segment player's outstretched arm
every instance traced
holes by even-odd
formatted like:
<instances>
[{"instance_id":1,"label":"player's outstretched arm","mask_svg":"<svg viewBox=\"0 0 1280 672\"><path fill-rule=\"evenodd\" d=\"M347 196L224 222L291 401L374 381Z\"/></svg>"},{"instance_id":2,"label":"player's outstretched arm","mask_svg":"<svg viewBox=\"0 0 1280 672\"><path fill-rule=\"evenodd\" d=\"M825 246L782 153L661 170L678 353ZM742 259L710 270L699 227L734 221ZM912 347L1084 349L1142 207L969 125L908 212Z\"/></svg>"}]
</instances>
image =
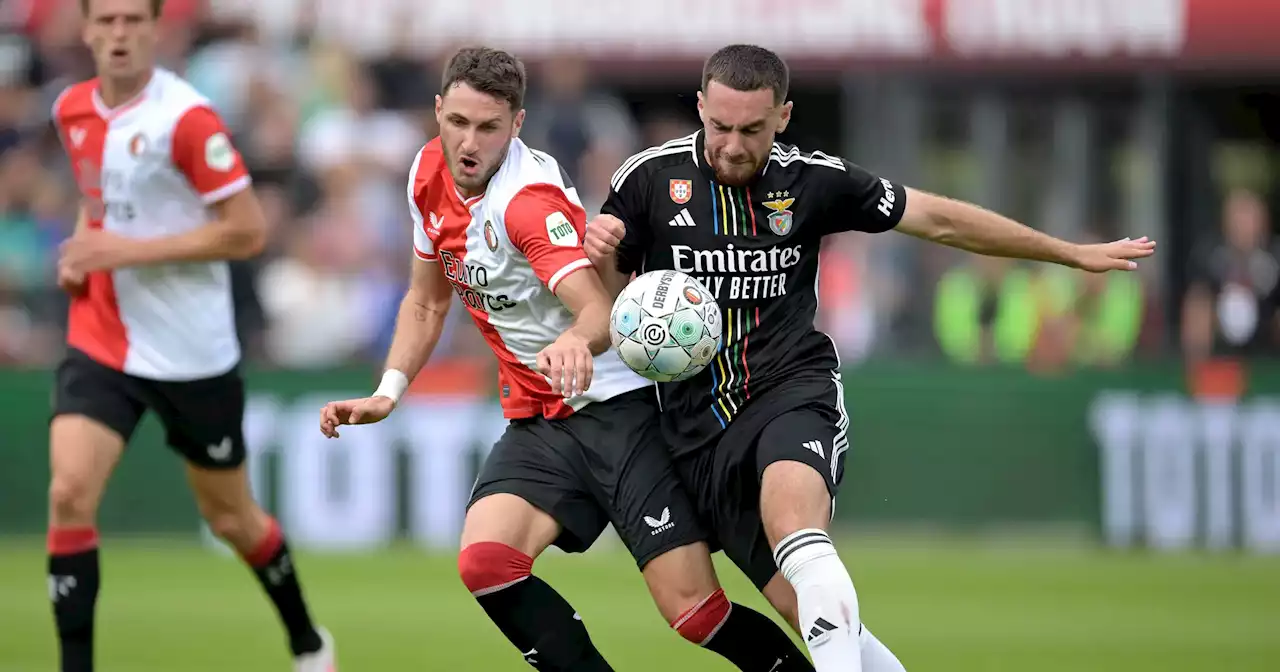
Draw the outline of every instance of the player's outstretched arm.
<instances>
[{"instance_id":1,"label":"player's outstretched arm","mask_svg":"<svg viewBox=\"0 0 1280 672\"><path fill-rule=\"evenodd\" d=\"M452 298L452 291L437 262L414 258L410 285L400 307L382 381L371 397L330 402L321 409L320 431L329 438L338 438L338 426L374 423L385 419L394 409L415 375L424 367L440 338Z\"/></svg>"},{"instance_id":2,"label":"player's outstretched arm","mask_svg":"<svg viewBox=\"0 0 1280 672\"><path fill-rule=\"evenodd\" d=\"M895 229L912 236L984 255L1017 258L1049 262L1093 272L1136 269L1136 260L1153 255L1156 243L1144 237L1137 240L1126 239L1105 244L1091 245L1074 244L1048 235L978 206L908 188L904 214Z\"/></svg>"},{"instance_id":3,"label":"player's outstretched arm","mask_svg":"<svg viewBox=\"0 0 1280 672\"><path fill-rule=\"evenodd\" d=\"M403 372L408 382L424 367L439 341L452 300L452 290L438 263L414 258L410 284L399 310L392 340L386 362L386 370Z\"/></svg>"}]
</instances>

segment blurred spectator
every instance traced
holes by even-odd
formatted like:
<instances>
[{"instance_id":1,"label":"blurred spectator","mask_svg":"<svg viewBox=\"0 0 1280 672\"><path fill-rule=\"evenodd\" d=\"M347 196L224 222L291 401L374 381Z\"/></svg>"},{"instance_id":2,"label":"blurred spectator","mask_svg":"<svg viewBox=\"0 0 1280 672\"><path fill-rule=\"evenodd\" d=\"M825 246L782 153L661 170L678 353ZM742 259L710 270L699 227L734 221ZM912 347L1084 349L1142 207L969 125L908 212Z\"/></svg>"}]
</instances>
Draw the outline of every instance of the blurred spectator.
<instances>
[{"instance_id":1,"label":"blurred spectator","mask_svg":"<svg viewBox=\"0 0 1280 672\"><path fill-rule=\"evenodd\" d=\"M1220 233L1198 247L1192 258L1191 282L1183 303L1182 342L1185 356L1192 361L1212 356L1236 356L1257 355L1275 351L1280 344L1280 314L1277 309L1280 298L1280 253L1273 239L1266 205L1257 194L1243 190L1234 190L1224 200Z\"/></svg>"},{"instance_id":2,"label":"blurred spectator","mask_svg":"<svg viewBox=\"0 0 1280 672\"><path fill-rule=\"evenodd\" d=\"M1022 364L1031 350L1039 322L1035 281L1031 272L1009 260L994 257L972 256L943 275L938 285L934 306L934 325L936 337L944 353L954 362L967 365L999 363L1004 364Z\"/></svg>"},{"instance_id":3,"label":"blurred spectator","mask_svg":"<svg viewBox=\"0 0 1280 672\"><path fill-rule=\"evenodd\" d=\"M530 98L526 103L527 116L521 136L531 147L548 152L556 158L575 185L588 215L597 213L608 196L610 176L625 159L640 148L636 125L626 104L615 96L590 87L588 62L584 57L572 54L549 59L533 79Z\"/></svg>"},{"instance_id":4,"label":"blurred spectator","mask_svg":"<svg viewBox=\"0 0 1280 672\"><path fill-rule=\"evenodd\" d=\"M286 234L285 254L264 267L259 277L258 288L267 322L265 349L271 359L282 366L298 368L318 368L352 360L375 335L380 325L373 319L368 307L375 303L367 273L374 250L370 240L363 232L366 226L357 201L357 182L349 174L329 180L321 208L301 227Z\"/></svg>"},{"instance_id":5,"label":"blurred spectator","mask_svg":"<svg viewBox=\"0 0 1280 672\"><path fill-rule=\"evenodd\" d=\"M1123 363L1130 358L1137 343L1144 316L1144 292L1140 276L1132 273L1093 274L1057 266L1048 266L1040 274L1040 292L1041 320L1030 365L1040 370L1058 369L1068 365L1109 367ZM1088 242L1102 242L1102 238L1094 236Z\"/></svg>"}]
</instances>

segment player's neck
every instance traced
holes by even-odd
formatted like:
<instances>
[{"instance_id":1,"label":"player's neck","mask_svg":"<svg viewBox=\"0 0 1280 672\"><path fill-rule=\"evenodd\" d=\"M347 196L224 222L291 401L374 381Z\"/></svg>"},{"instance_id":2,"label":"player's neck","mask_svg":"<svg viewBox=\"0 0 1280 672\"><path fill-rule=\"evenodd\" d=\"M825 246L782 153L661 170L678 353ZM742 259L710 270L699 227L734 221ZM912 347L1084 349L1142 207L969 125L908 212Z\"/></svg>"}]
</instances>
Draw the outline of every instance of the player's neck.
<instances>
[{"instance_id":1,"label":"player's neck","mask_svg":"<svg viewBox=\"0 0 1280 672\"><path fill-rule=\"evenodd\" d=\"M140 95L150 81L153 75L153 70L149 69L134 76L126 77L104 77L99 80L99 95L103 104L109 109L113 109L131 101Z\"/></svg>"}]
</instances>

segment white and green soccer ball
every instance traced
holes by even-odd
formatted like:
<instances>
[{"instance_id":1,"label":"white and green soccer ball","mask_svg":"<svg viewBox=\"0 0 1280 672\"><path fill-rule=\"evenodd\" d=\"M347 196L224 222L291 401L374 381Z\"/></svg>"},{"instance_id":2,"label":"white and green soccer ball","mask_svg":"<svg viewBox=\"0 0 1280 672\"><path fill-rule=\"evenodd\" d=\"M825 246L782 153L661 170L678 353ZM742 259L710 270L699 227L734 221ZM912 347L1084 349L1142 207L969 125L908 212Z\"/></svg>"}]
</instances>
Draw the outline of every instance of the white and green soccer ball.
<instances>
[{"instance_id":1,"label":"white and green soccer ball","mask_svg":"<svg viewBox=\"0 0 1280 672\"><path fill-rule=\"evenodd\" d=\"M679 271L664 270L649 272L639 276L624 289L616 300L611 313L611 339L621 358L630 368L645 378L659 382L673 382L693 377L706 367L720 349L722 341L722 318L720 308L712 296L699 281Z\"/></svg>"}]
</instances>

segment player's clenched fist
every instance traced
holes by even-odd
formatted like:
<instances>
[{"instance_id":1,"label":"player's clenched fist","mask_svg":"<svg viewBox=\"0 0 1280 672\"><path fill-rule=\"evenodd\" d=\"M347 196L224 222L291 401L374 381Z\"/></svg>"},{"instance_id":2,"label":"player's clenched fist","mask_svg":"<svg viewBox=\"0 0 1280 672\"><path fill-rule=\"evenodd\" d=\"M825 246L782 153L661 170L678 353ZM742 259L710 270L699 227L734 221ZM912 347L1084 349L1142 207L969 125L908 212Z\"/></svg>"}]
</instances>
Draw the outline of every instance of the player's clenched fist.
<instances>
[{"instance_id":1,"label":"player's clenched fist","mask_svg":"<svg viewBox=\"0 0 1280 672\"><path fill-rule=\"evenodd\" d=\"M590 261L598 268L606 268L612 271L616 266L615 257L616 249L625 235L625 226L622 221L612 215L599 215L588 222L583 247Z\"/></svg>"},{"instance_id":2,"label":"player's clenched fist","mask_svg":"<svg viewBox=\"0 0 1280 672\"><path fill-rule=\"evenodd\" d=\"M321 410L320 430L327 438L338 438L337 427L344 425L355 425L376 423L386 418L394 409L396 405L391 398L380 396L330 402Z\"/></svg>"},{"instance_id":3,"label":"player's clenched fist","mask_svg":"<svg viewBox=\"0 0 1280 672\"><path fill-rule=\"evenodd\" d=\"M580 395L588 389L592 378L594 361L586 340L571 331L567 331L554 342L538 353L537 360L538 371L548 378L553 392L566 398Z\"/></svg>"},{"instance_id":4,"label":"player's clenched fist","mask_svg":"<svg viewBox=\"0 0 1280 672\"><path fill-rule=\"evenodd\" d=\"M74 297L78 297L84 295L87 290L87 279L85 274L74 272L61 266L58 268L57 281L57 285L65 292Z\"/></svg>"}]
</instances>

